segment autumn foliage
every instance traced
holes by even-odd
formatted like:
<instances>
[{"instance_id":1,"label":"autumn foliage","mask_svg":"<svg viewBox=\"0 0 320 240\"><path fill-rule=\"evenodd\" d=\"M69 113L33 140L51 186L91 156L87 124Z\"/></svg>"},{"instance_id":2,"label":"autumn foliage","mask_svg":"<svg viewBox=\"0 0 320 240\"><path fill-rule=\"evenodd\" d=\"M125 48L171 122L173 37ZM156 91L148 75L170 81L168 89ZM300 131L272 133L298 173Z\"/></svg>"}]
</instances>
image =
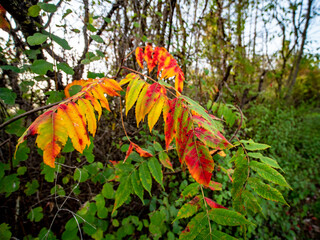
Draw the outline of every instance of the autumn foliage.
<instances>
[{"instance_id":1,"label":"autumn foliage","mask_svg":"<svg viewBox=\"0 0 320 240\"><path fill-rule=\"evenodd\" d=\"M149 73L156 71L156 80L144 74L128 68L123 67L131 72L118 82L113 79L105 78L74 81L65 88L66 99L48 110L37 118L20 138L17 147L30 136L37 134L36 143L43 152L43 162L54 169L56 160L69 137L75 150L81 153L90 145L89 133L94 137L97 127L97 123L102 113L102 108L110 111L107 96L114 97L120 97L120 93L126 85L125 100L125 115L134 107L137 126L146 119L151 132L158 121L163 115L165 150L159 147L159 161L154 155L134 142L129 138L123 125L124 131L130 143L123 165L134 151L146 160L129 173L125 173L115 177L120 183L115 194L115 201L112 214L127 200L131 193L135 193L144 203L143 196L145 189L151 196L152 176L164 190L162 166L174 171L173 166L167 154L169 150L175 149L182 169L187 169L196 182L191 184L180 194L183 199L194 198L182 206L178 213L176 220L197 214L188 224L185 230L181 233L180 238L186 238L194 234L199 234L209 222L210 235L212 235L210 221L205 220L205 216L221 225L237 226L251 224L242 214L246 214L247 208L257 212L261 212L261 208L253 194L246 189L247 183L263 198L287 204L279 191L255 177L250 177L250 169L258 173L263 179L282 186L290 187L284 178L275 168L280 168L276 161L259 154L246 152L263 150L271 146L242 140L232 144L223 136L222 120L210 114L196 102L183 94L184 74L171 54L164 48L147 45L144 49L139 47L135 50L136 60L141 69L147 67ZM241 146L229 162L234 162L235 169L224 169L232 184L233 211L204 196L203 187L215 191L222 190L222 184L212 180L212 176L215 169L213 155L223 150L232 148ZM70 88L76 85L81 86L81 90L72 97L69 92ZM218 231L216 237L226 237L224 233ZM262 161L249 161L249 157L258 158ZM197 212L202 208L206 208L207 212ZM116 166L122 164L111 161ZM197 194L201 188L202 196ZM120 103L120 112L122 116L122 109ZM169 84L174 82L174 88Z\"/></svg>"},{"instance_id":2,"label":"autumn foliage","mask_svg":"<svg viewBox=\"0 0 320 240\"><path fill-rule=\"evenodd\" d=\"M214 164L209 149L220 150L233 146L221 135L216 118L207 114L201 116L201 111L206 112L200 106L196 106L181 94L183 88L184 74L173 57L163 48L157 47L153 49L151 45L147 45L144 50L138 47L135 52L138 64L142 68L145 60L149 72L158 67L157 74L159 80L174 79L176 92L174 99L168 99L166 86L156 81L150 84L137 74L130 73L118 83L114 80L106 78L74 81L65 88L66 100L50 109L40 116L36 120L19 139L17 147L29 136L38 134L36 142L39 148L43 150L44 163L55 168L54 161L67 141L69 136L75 149L81 153L90 143L88 131L94 136L97 124L94 110L98 112L98 120L101 115L102 107L110 111L108 100L105 95L118 96L122 89L120 85L128 84L126 95L126 114L136 103L135 110L137 125L148 115L148 123L150 132L158 120L162 111L164 116L166 149L168 149L173 139L176 139L176 148L181 164L187 166L192 177L199 183L208 186L214 169ZM127 155L128 156L134 148L142 157L151 157L151 154L143 150L136 144L131 142ZM71 97L68 89L75 85L83 86L80 92Z\"/></svg>"}]
</instances>

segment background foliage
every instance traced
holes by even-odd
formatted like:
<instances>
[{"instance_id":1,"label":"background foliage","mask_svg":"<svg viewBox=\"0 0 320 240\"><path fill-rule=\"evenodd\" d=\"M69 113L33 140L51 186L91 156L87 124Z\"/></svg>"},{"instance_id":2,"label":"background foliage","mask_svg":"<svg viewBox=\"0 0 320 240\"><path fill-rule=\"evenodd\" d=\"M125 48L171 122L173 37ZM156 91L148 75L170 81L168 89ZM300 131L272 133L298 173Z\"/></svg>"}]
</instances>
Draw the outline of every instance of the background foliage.
<instances>
[{"instance_id":1,"label":"background foliage","mask_svg":"<svg viewBox=\"0 0 320 240\"><path fill-rule=\"evenodd\" d=\"M97 78L107 76L122 79L128 72L118 70L125 57L138 46L152 43L156 46L164 46L177 60L186 77L184 94L196 100L211 113L224 119L227 139L231 137L239 125L241 117L235 105L240 107L244 114L242 127L237 136L271 145L263 154L277 160L293 190L279 187L290 207L269 201L260 201L263 214L251 214L249 219L258 225L248 227L247 238L278 239L318 239L320 234L319 223L320 204L319 199L320 114L319 55L314 38L318 33L315 29L319 10L319 3L315 1L228 1L132 1L128 0L108 1L44 1L30 0L26 1L1 1L0 22L1 31L0 44L0 115L1 123L30 110L62 100L65 96L63 90L68 83L83 78ZM35 148L34 141L25 142L20 146L15 159L13 155L17 140L39 113L33 112L1 129L0 176L0 237L8 240L12 237L29 239L42 238L50 230L49 239L73 239L90 237L96 239L137 239L178 238L190 220L186 218L176 219L180 208L188 202L181 193L195 182L180 167L174 152L168 152L176 172L166 169L163 174L163 187L154 179L148 193L128 196L121 207L113 211L116 189L120 187L116 177L126 176L127 171L137 166L149 168L138 154L131 154L125 164L116 164L124 159L129 146L122 129L119 111L119 101L109 99L111 112L104 111L92 144L81 155L73 151L72 143L68 142L58 160L61 164L52 169L42 163L41 151ZM154 153L161 152L160 146L164 146L164 136L161 121L150 134L146 124L136 127L134 111L130 111L124 123L129 136L142 147ZM232 200L231 185L227 172L232 166L229 161L235 152L227 152L226 156L215 155L216 166L213 180L222 183L222 191L216 191L208 196L222 206L229 206ZM226 226L223 231L235 237L242 237L240 228ZM132 54L126 61L126 66L138 70L138 66ZM73 94L80 90L74 86L69 90ZM221 226L213 225L214 230L219 233ZM126 186L132 184L128 178Z\"/></svg>"}]
</instances>

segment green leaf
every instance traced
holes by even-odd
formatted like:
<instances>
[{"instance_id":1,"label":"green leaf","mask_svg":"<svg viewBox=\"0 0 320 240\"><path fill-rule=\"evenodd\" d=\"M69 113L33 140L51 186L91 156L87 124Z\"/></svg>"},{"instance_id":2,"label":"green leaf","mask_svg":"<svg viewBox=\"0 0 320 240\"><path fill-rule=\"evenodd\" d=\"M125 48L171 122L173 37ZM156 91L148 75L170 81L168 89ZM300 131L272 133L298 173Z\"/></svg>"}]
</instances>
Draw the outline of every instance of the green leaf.
<instances>
[{"instance_id":1,"label":"green leaf","mask_svg":"<svg viewBox=\"0 0 320 240\"><path fill-rule=\"evenodd\" d=\"M103 186L103 188L101 192L104 197L108 199L112 199L114 195L114 191L112 186L111 184L107 182L107 184L106 182Z\"/></svg>"},{"instance_id":2,"label":"green leaf","mask_svg":"<svg viewBox=\"0 0 320 240\"><path fill-rule=\"evenodd\" d=\"M88 70L87 78L93 78L93 79L98 78L102 78L106 75L103 73L97 73L89 71Z\"/></svg>"},{"instance_id":3,"label":"green leaf","mask_svg":"<svg viewBox=\"0 0 320 240\"><path fill-rule=\"evenodd\" d=\"M104 56L105 58L105 55L102 51L98 50L96 50L97 55L98 55L103 58Z\"/></svg>"},{"instance_id":4,"label":"green leaf","mask_svg":"<svg viewBox=\"0 0 320 240\"><path fill-rule=\"evenodd\" d=\"M164 191L163 181L163 178L162 169L160 164L158 160L154 157L153 157L148 160L148 166L153 177L161 186Z\"/></svg>"},{"instance_id":5,"label":"green leaf","mask_svg":"<svg viewBox=\"0 0 320 240\"><path fill-rule=\"evenodd\" d=\"M122 178L119 186L116 192L115 197L115 202L114 207L112 213L118 208L127 200L130 195L132 191L132 188L130 178L129 176Z\"/></svg>"},{"instance_id":6,"label":"green leaf","mask_svg":"<svg viewBox=\"0 0 320 240\"><path fill-rule=\"evenodd\" d=\"M66 63L61 62L63 63L58 63L57 66L58 69L63 71L67 74L73 75L74 74L74 70Z\"/></svg>"},{"instance_id":7,"label":"green leaf","mask_svg":"<svg viewBox=\"0 0 320 240\"><path fill-rule=\"evenodd\" d=\"M104 43L104 40L98 35L91 35L90 37L95 41L99 43Z\"/></svg>"},{"instance_id":8,"label":"green leaf","mask_svg":"<svg viewBox=\"0 0 320 240\"><path fill-rule=\"evenodd\" d=\"M81 64L89 64L90 62L90 60L88 59L83 59L81 62Z\"/></svg>"},{"instance_id":9,"label":"green leaf","mask_svg":"<svg viewBox=\"0 0 320 240\"><path fill-rule=\"evenodd\" d=\"M83 86L78 85L74 85L70 87L69 90L70 96L72 96L76 94L81 91L82 87Z\"/></svg>"},{"instance_id":10,"label":"green leaf","mask_svg":"<svg viewBox=\"0 0 320 240\"><path fill-rule=\"evenodd\" d=\"M144 191L141 181L139 177L139 173L138 171L134 171L131 176L131 181L133 188L134 192L141 200L144 205L144 198L143 200Z\"/></svg>"},{"instance_id":11,"label":"green leaf","mask_svg":"<svg viewBox=\"0 0 320 240\"><path fill-rule=\"evenodd\" d=\"M20 167L17 169L17 173L19 176L24 175L27 170L27 168L25 166L21 166L23 167ZM0 173L0 177L1 179L1 175Z\"/></svg>"},{"instance_id":12,"label":"green leaf","mask_svg":"<svg viewBox=\"0 0 320 240\"><path fill-rule=\"evenodd\" d=\"M216 121L213 120L207 113L204 108L195 101L186 96L181 95L180 98L183 99L188 102L189 106L189 108L197 113L205 119L212 125L214 131L215 130L221 131L222 129L222 128L221 124ZM209 130L208 128L207 130Z\"/></svg>"},{"instance_id":13,"label":"green leaf","mask_svg":"<svg viewBox=\"0 0 320 240\"><path fill-rule=\"evenodd\" d=\"M62 20L67 16L72 13L72 10L71 9L67 9L65 13L63 14L62 19Z\"/></svg>"},{"instance_id":14,"label":"green leaf","mask_svg":"<svg viewBox=\"0 0 320 240\"><path fill-rule=\"evenodd\" d=\"M4 240L10 240L12 235L11 231L10 230L10 226L6 223L2 223L0 226L1 239Z\"/></svg>"},{"instance_id":15,"label":"green leaf","mask_svg":"<svg viewBox=\"0 0 320 240\"><path fill-rule=\"evenodd\" d=\"M190 184L182 191L181 195L184 199L189 198L190 198L196 195L199 191L200 184L196 182Z\"/></svg>"},{"instance_id":16,"label":"green leaf","mask_svg":"<svg viewBox=\"0 0 320 240\"><path fill-rule=\"evenodd\" d=\"M256 143L251 139L249 140L241 140L240 142L244 144L244 146L247 150L252 151L264 150L268 148L270 148L270 146L265 144L257 143Z\"/></svg>"},{"instance_id":17,"label":"green leaf","mask_svg":"<svg viewBox=\"0 0 320 240\"><path fill-rule=\"evenodd\" d=\"M177 216L174 221L175 221L182 218L187 218L195 214L198 210L199 206L195 204L185 203L187 204L185 204L180 208L178 213Z\"/></svg>"},{"instance_id":18,"label":"green leaf","mask_svg":"<svg viewBox=\"0 0 320 240\"><path fill-rule=\"evenodd\" d=\"M108 211L106 207L105 206L105 200L103 196L104 195L99 194L97 195L96 195L94 199L95 199L97 208L97 214L99 218L106 218L108 214Z\"/></svg>"},{"instance_id":19,"label":"green leaf","mask_svg":"<svg viewBox=\"0 0 320 240\"><path fill-rule=\"evenodd\" d=\"M50 92L46 92L45 95L49 95L48 100L47 98L46 104L50 104L58 102L64 99L65 95L64 96L64 92L60 91L48 91Z\"/></svg>"},{"instance_id":20,"label":"green leaf","mask_svg":"<svg viewBox=\"0 0 320 240\"><path fill-rule=\"evenodd\" d=\"M104 19L105 22L110 23L111 23L111 19L106 17Z\"/></svg>"},{"instance_id":21,"label":"green leaf","mask_svg":"<svg viewBox=\"0 0 320 240\"><path fill-rule=\"evenodd\" d=\"M6 70L10 70L17 73L22 73L23 71L23 70L15 66L7 65L2 65L4 66L0 66L1 69Z\"/></svg>"},{"instance_id":22,"label":"green leaf","mask_svg":"<svg viewBox=\"0 0 320 240\"><path fill-rule=\"evenodd\" d=\"M244 154L243 154L238 151L237 155L239 155L234 158L235 163L235 167L234 172L232 176L233 180L232 184L233 186L231 192L232 195L234 199L235 198L242 192L243 186L245 183L247 179L248 175L248 162Z\"/></svg>"},{"instance_id":23,"label":"green leaf","mask_svg":"<svg viewBox=\"0 0 320 240\"><path fill-rule=\"evenodd\" d=\"M248 155L249 157L256 158L260 159L263 163L267 164L272 167L275 168L281 169L282 170L280 166L278 165L277 161L271 158L263 156L261 153L253 152L249 152Z\"/></svg>"},{"instance_id":24,"label":"green leaf","mask_svg":"<svg viewBox=\"0 0 320 240\"><path fill-rule=\"evenodd\" d=\"M141 38L142 41L144 42L148 41L148 39L144 34Z\"/></svg>"},{"instance_id":25,"label":"green leaf","mask_svg":"<svg viewBox=\"0 0 320 240\"><path fill-rule=\"evenodd\" d=\"M38 208L31 209L31 210L28 215L27 218L33 222L34 220L34 222L38 222L43 218L43 214L42 211L43 211L42 207L36 207Z\"/></svg>"},{"instance_id":26,"label":"green leaf","mask_svg":"<svg viewBox=\"0 0 320 240\"><path fill-rule=\"evenodd\" d=\"M5 104L11 105L15 104L15 100L17 96L16 93L12 92L13 91L7 88L0 88L0 99L2 99L3 100Z\"/></svg>"},{"instance_id":27,"label":"green leaf","mask_svg":"<svg viewBox=\"0 0 320 240\"><path fill-rule=\"evenodd\" d=\"M42 59L40 60L35 60L30 68L32 72L40 75L44 75L48 72L46 71L53 71L53 64L46 61Z\"/></svg>"},{"instance_id":28,"label":"green leaf","mask_svg":"<svg viewBox=\"0 0 320 240\"><path fill-rule=\"evenodd\" d=\"M254 225L254 224L247 220L244 216L237 212L230 210L219 208L215 209L213 209L209 211L209 214L210 218L218 224L226 226L238 226L246 224L250 224Z\"/></svg>"},{"instance_id":29,"label":"green leaf","mask_svg":"<svg viewBox=\"0 0 320 240\"><path fill-rule=\"evenodd\" d=\"M180 234L179 239L185 239L192 240L196 238L204 229L208 228L208 219L204 211L197 214L197 215L192 218L188 224L186 229L190 230L188 231L184 231Z\"/></svg>"},{"instance_id":30,"label":"green leaf","mask_svg":"<svg viewBox=\"0 0 320 240\"><path fill-rule=\"evenodd\" d=\"M154 144L153 145L156 151L161 152L163 151L163 149L160 143L158 142L154 142Z\"/></svg>"},{"instance_id":31,"label":"green leaf","mask_svg":"<svg viewBox=\"0 0 320 240\"><path fill-rule=\"evenodd\" d=\"M287 187L291 188L290 187L283 176L277 171L269 166L269 165L255 161L251 161L250 163L250 167L258 173L264 179L279 185Z\"/></svg>"},{"instance_id":32,"label":"green leaf","mask_svg":"<svg viewBox=\"0 0 320 240\"><path fill-rule=\"evenodd\" d=\"M151 180L151 177L150 172L148 166L149 165L145 162L143 162L140 167L139 170L139 176L143 186L149 193L151 197L152 178Z\"/></svg>"},{"instance_id":33,"label":"green leaf","mask_svg":"<svg viewBox=\"0 0 320 240\"><path fill-rule=\"evenodd\" d=\"M159 159L162 165L167 168L174 172L173 168L172 167L172 163L171 165L170 159L166 152L162 151L159 154Z\"/></svg>"},{"instance_id":34,"label":"green leaf","mask_svg":"<svg viewBox=\"0 0 320 240\"><path fill-rule=\"evenodd\" d=\"M0 180L0 193L6 193L6 195L4 196L8 197L14 192L18 190L20 185L20 179L16 176L19 176L16 174L13 174L5 176L1 179Z\"/></svg>"},{"instance_id":35,"label":"green leaf","mask_svg":"<svg viewBox=\"0 0 320 240\"><path fill-rule=\"evenodd\" d=\"M67 50L71 50L71 48L67 41L66 40L59 37L55 35L50 33L50 35L51 39L61 46L63 49Z\"/></svg>"},{"instance_id":36,"label":"green leaf","mask_svg":"<svg viewBox=\"0 0 320 240\"><path fill-rule=\"evenodd\" d=\"M164 233L166 231L166 227L164 223L166 218L166 216L165 212L161 211L157 211L150 214L149 213L150 219L149 231L153 234L155 238L161 237Z\"/></svg>"},{"instance_id":37,"label":"green leaf","mask_svg":"<svg viewBox=\"0 0 320 240\"><path fill-rule=\"evenodd\" d=\"M26 185L26 189L24 191L27 196L29 196L37 192L38 188L39 188L39 184L37 180L35 179L33 179L31 183L29 181Z\"/></svg>"},{"instance_id":38,"label":"green leaf","mask_svg":"<svg viewBox=\"0 0 320 240\"><path fill-rule=\"evenodd\" d=\"M37 5L43 10L47 12L53 13L54 12L58 9L57 8L54 4L50 4L42 2L37 3Z\"/></svg>"},{"instance_id":39,"label":"green leaf","mask_svg":"<svg viewBox=\"0 0 320 240\"><path fill-rule=\"evenodd\" d=\"M197 239L203 239L220 240L237 240L237 239L227 234L217 230L216 229L211 232L211 237L210 234L210 230L208 229L204 229L199 235Z\"/></svg>"},{"instance_id":40,"label":"green leaf","mask_svg":"<svg viewBox=\"0 0 320 240\"><path fill-rule=\"evenodd\" d=\"M99 228L95 231L95 233L91 235L94 240L102 240L103 238L103 230Z\"/></svg>"},{"instance_id":41,"label":"green leaf","mask_svg":"<svg viewBox=\"0 0 320 240\"><path fill-rule=\"evenodd\" d=\"M44 164L43 167L43 171L42 169L41 174L44 174L45 176L45 180L48 182L53 182L55 177L55 172L57 168L56 166L56 168L52 168L49 166ZM21 149L21 148L22 147L18 148Z\"/></svg>"},{"instance_id":42,"label":"green leaf","mask_svg":"<svg viewBox=\"0 0 320 240\"><path fill-rule=\"evenodd\" d=\"M42 52L38 49L34 49L36 50L25 50L25 52L28 56L29 59L37 59L37 55L41 53Z\"/></svg>"},{"instance_id":43,"label":"green leaf","mask_svg":"<svg viewBox=\"0 0 320 240\"><path fill-rule=\"evenodd\" d=\"M252 193L247 190L245 190L244 192L243 190L242 196L243 198L247 209L254 213L260 213L264 216L262 209L260 205L255 197Z\"/></svg>"},{"instance_id":44,"label":"green leaf","mask_svg":"<svg viewBox=\"0 0 320 240\"><path fill-rule=\"evenodd\" d=\"M43 43L47 40L48 36L40 33L36 33L32 36L29 36L27 39L28 44L32 46L39 45Z\"/></svg>"},{"instance_id":45,"label":"green leaf","mask_svg":"<svg viewBox=\"0 0 320 240\"><path fill-rule=\"evenodd\" d=\"M28 11L28 15L32 17L36 17L39 16L39 13L41 9L38 5L34 5L30 7L29 7Z\"/></svg>"},{"instance_id":46,"label":"green leaf","mask_svg":"<svg viewBox=\"0 0 320 240\"><path fill-rule=\"evenodd\" d=\"M96 32L97 30L92 24L88 23L87 28L88 30L92 32Z\"/></svg>"},{"instance_id":47,"label":"green leaf","mask_svg":"<svg viewBox=\"0 0 320 240\"><path fill-rule=\"evenodd\" d=\"M267 184L263 183L260 179L254 178L249 178L248 182L249 184L255 191L258 195L266 199L283 203L289 206L285 200L280 192L276 189Z\"/></svg>"},{"instance_id":48,"label":"green leaf","mask_svg":"<svg viewBox=\"0 0 320 240\"><path fill-rule=\"evenodd\" d=\"M87 171L83 169L77 168L76 169L74 173L74 179L75 181L84 182L88 179L89 175Z\"/></svg>"}]
</instances>

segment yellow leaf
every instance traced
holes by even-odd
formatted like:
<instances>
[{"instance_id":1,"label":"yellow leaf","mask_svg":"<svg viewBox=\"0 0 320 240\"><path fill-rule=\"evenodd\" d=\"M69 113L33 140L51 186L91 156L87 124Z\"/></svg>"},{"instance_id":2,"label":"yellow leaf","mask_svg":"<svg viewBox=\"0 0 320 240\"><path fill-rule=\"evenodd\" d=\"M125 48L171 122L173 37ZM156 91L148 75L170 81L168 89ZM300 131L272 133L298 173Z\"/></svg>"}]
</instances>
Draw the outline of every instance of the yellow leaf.
<instances>
[{"instance_id":1,"label":"yellow leaf","mask_svg":"<svg viewBox=\"0 0 320 240\"><path fill-rule=\"evenodd\" d=\"M132 73L131 73L129 74L125 77L125 78L121 80L119 84L121 85L121 86L126 84L126 83L130 82L135 79L138 78L139 78L136 74Z\"/></svg>"},{"instance_id":2,"label":"yellow leaf","mask_svg":"<svg viewBox=\"0 0 320 240\"><path fill-rule=\"evenodd\" d=\"M65 127L72 142L75 149L81 153L82 153L86 146L90 144L90 142L83 118L83 117L79 116L79 113L73 102L72 102L67 105L63 104L62 103L59 107L58 112L60 111L61 116L64 122Z\"/></svg>"},{"instance_id":3,"label":"yellow leaf","mask_svg":"<svg viewBox=\"0 0 320 240\"><path fill-rule=\"evenodd\" d=\"M93 107L87 99L79 99L78 102L79 108L78 108L82 115L86 117L86 120L88 127L89 132L94 136L95 136L95 134L97 126L96 119Z\"/></svg>"},{"instance_id":4,"label":"yellow leaf","mask_svg":"<svg viewBox=\"0 0 320 240\"><path fill-rule=\"evenodd\" d=\"M137 101L135 110L136 112L136 117L137 125L138 127L140 122L144 117L143 115L142 117L141 110L141 106L144 98L149 86L151 85L146 83L141 91L141 92Z\"/></svg>"},{"instance_id":5,"label":"yellow leaf","mask_svg":"<svg viewBox=\"0 0 320 240\"><path fill-rule=\"evenodd\" d=\"M148 123L150 131L151 133L152 129L158 120L161 114L162 109L165 101L165 97L164 96L160 96L160 97L153 107L150 111L148 115Z\"/></svg>"},{"instance_id":6,"label":"yellow leaf","mask_svg":"<svg viewBox=\"0 0 320 240\"><path fill-rule=\"evenodd\" d=\"M101 106L105 108L109 111L110 111L109 105L108 101L104 95L104 94L100 87L98 86L96 86L92 88L92 92L94 97L100 101Z\"/></svg>"},{"instance_id":7,"label":"yellow leaf","mask_svg":"<svg viewBox=\"0 0 320 240\"><path fill-rule=\"evenodd\" d=\"M128 112L132 107L135 103L137 99L142 88L144 87L145 83L145 82L139 79L135 79L131 81L127 89L126 100L126 116Z\"/></svg>"}]
</instances>

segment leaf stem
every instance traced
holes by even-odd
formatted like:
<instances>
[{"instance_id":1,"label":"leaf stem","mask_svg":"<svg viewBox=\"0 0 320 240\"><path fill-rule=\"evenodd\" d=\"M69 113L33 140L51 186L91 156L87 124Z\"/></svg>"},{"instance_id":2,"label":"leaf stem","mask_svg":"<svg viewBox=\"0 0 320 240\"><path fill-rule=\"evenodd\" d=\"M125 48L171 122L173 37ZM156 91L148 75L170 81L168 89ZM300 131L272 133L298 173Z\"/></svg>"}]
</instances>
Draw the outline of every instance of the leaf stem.
<instances>
[{"instance_id":1,"label":"leaf stem","mask_svg":"<svg viewBox=\"0 0 320 240\"><path fill-rule=\"evenodd\" d=\"M206 210L208 220L209 228L210 236L210 240L212 240L212 229L210 220L208 208L207 203L205 199L204 193L202 185L200 185L200 187L204 203Z\"/></svg>"}]
</instances>

